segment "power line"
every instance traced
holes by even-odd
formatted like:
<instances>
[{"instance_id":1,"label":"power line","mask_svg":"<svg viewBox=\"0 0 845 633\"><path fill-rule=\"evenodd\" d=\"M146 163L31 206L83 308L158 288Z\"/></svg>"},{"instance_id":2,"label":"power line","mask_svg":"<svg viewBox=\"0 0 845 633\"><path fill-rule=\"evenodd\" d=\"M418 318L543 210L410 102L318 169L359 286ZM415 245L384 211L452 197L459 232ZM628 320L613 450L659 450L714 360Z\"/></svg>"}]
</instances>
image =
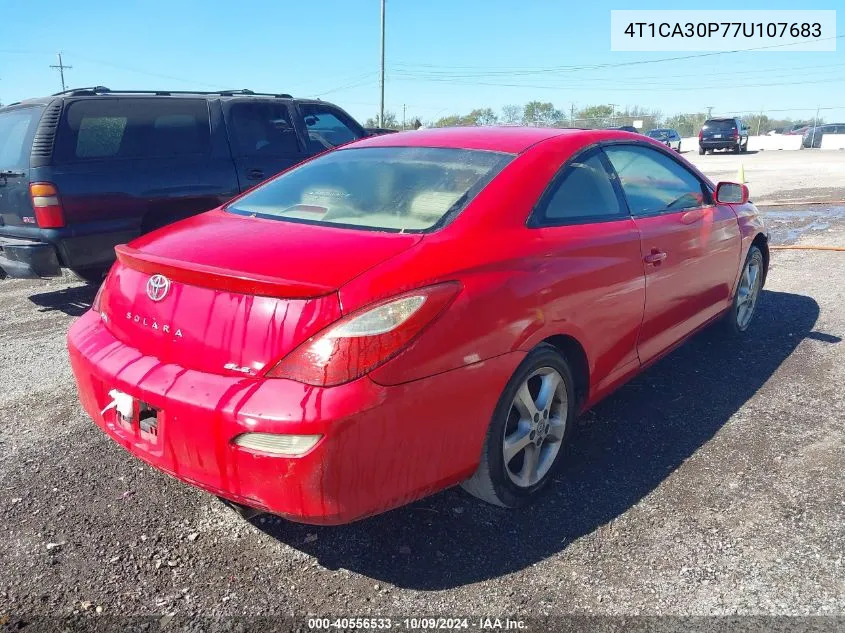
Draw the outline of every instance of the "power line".
<instances>
[{"instance_id":1,"label":"power line","mask_svg":"<svg viewBox=\"0 0 845 633\"><path fill-rule=\"evenodd\" d=\"M571 72L615 68L667 62L706 57L725 55L795 46L810 42L817 42L842 39L845 35L839 35L825 38L747 48L723 51L715 51L647 60L588 65L541 67L527 68L510 67L462 67L464 68L491 68L485 72L469 73L473 76L479 76L486 75L491 76L504 74L511 75L552 73L557 72ZM451 74L451 76L461 76L451 71L440 71L432 70L431 73ZM397 65L412 68L416 65L397 61ZM443 68L441 66L417 64L416 67ZM450 68L463 68L458 66L450 65Z\"/></svg>"}]
</instances>

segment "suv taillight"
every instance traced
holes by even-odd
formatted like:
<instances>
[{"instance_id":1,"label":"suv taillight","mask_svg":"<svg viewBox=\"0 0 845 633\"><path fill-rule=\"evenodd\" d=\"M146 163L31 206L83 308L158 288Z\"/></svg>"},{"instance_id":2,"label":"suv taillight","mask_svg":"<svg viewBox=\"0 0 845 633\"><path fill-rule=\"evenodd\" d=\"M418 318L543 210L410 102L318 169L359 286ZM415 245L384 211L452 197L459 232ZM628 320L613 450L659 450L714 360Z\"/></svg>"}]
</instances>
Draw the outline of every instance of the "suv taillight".
<instances>
[{"instance_id":1,"label":"suv taillight","mask_svg":"<svg viewBox=\"0 0 845 633\"><path fill-rule=\"evenodd\" d=\"M703 129L699 131L699 133L698 137L700 141L702 140L703 136Z\"/></svg>"},{"instance_id":2,"label":"suv taillight","mask_svg":"<svg viewBox=\"0 0 845 633\"><path fill-rule=\"evenodd\" d=\"M52 183L31 183L30 188L31 198L37 224L41 228L59 228L64 227L65 223L64 215L57 188Z\"/></svg>"},{"instance_id":3,"label":"suv taillight","mask_svg":"<svg viewBox=\"0 0 845 633\"><path fill-rule=\"evenodd\" d=\"M739 139L740 136L739 131L738 129L734 129L734 137L735 139Z\"/></svg>"}]
</instances>

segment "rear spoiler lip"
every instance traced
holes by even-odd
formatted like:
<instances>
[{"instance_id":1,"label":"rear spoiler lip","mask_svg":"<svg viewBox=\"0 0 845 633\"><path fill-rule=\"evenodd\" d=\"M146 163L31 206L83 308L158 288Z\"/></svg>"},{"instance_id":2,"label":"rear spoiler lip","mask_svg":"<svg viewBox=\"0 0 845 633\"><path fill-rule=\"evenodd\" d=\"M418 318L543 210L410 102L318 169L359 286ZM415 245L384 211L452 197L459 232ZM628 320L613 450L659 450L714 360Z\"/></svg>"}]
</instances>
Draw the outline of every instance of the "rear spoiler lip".
<instances>
[{"instance_id":1,"label":"rear spoiler lip","mask_svg":"<svg viewBox=\"0 0 845 633\"><path fill-rule=\"evenodd\" d=\"M338 289L325 285L291 280L267 275L249 274L242 274L223 268L190 262L144 252L124 244L115 245L116 257L120 263L140 272L152 275L161 274L172 280L196 286L241 294L293 299L316 298L334 293Z\"/></svg>"}]
</instances>

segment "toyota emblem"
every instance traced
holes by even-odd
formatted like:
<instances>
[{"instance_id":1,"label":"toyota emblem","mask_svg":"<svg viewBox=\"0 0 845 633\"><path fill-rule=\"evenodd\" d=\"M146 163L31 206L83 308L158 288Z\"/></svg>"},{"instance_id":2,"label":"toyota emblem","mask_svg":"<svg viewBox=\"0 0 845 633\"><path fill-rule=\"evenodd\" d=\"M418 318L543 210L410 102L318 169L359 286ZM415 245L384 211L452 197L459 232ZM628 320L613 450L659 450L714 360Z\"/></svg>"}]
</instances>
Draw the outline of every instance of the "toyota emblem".
<instances>
[{"instance_id":1,"label":"toyota emblem","mask_svg":"<svg viewBox=\"0 0 845 633\"><path fill-rule=\"evenodd\" d=\"M146 291L150 300L157 302L165 298L169 291L170 287L170 280L166 277L160 274L156 274L149 278L146 287Z\"/></svg>"}]
</instances>

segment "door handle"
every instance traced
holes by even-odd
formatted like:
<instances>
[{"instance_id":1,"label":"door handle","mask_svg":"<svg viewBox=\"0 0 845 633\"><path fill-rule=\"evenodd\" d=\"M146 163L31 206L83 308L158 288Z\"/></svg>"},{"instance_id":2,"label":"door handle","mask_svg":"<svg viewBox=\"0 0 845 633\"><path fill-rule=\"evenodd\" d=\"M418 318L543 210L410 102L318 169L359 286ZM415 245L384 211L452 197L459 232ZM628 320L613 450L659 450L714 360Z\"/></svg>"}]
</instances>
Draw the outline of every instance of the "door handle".
<instances>
[{"instance_id":1,"label":"door handle","mask_svg":"<svg viewBox=\"0 0 845 633\"><path fill-rule=\"evenodd\" d=\"M652 248L651 253L645 256L644 259L645 263L650 264L658 265L668 257L667 253L660 250L656 248Z\"/></svg>"},{"instance_id":2,"label":"door handle","mask_svg":"<svg viewBox=\"0 0 845 633\"><path fill-rule=\"evenodd\" d=\"M247 178L251 180L264 180L264 173L262 169L254 168L247 170Z\"/></svg>"}]
</instances>

